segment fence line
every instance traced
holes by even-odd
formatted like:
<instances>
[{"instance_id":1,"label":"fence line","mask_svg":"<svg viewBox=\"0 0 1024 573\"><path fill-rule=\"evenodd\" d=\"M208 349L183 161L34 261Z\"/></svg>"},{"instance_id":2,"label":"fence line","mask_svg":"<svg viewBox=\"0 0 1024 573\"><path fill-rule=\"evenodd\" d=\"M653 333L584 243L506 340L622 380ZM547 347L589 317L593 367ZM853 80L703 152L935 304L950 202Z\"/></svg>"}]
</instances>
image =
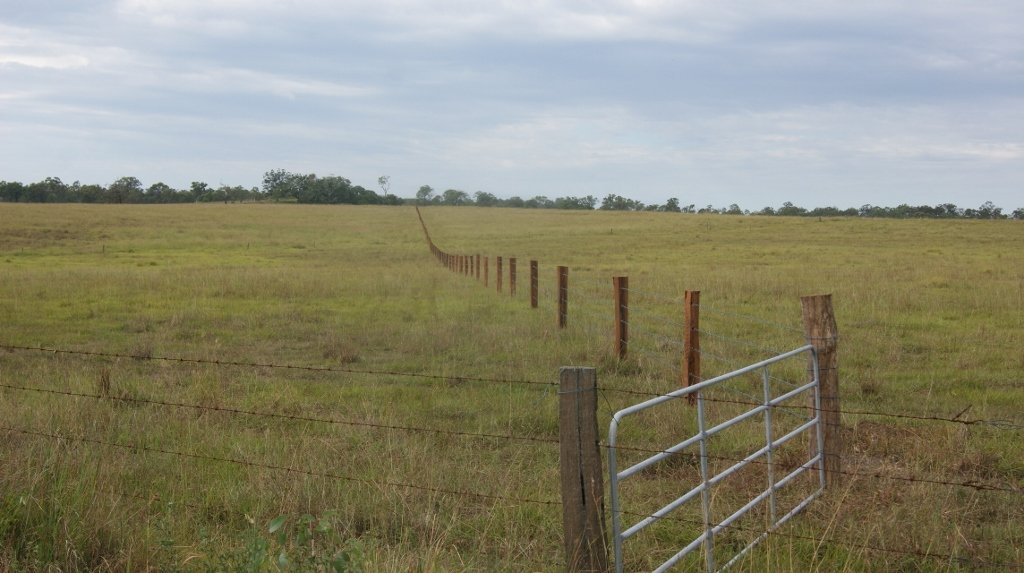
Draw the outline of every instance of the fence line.
<instances>
[{"instance_id":1,"label":"fence line","mask_svg":"<svg viewBox=\"0 0 1024 573\"><path fill-rule=\"evenodd\" d=\"M323 472L240 459L162 449L154 447L103 441L91 438L67 436L40 431L0 425L0 430L34 436L81 443L87 443L129 450L135 453L144 452L157 453L207 461L213 461L263 469L272 470L376 486L385 486L393 488L405 488L429 492L507 501L553 506L560 506L562 502L508 496L442 488L437 488L415 484L365 479L328 472Z\"/></svg>"},{"instance_id":2,"label":"fence line","mask_svg":"<svg viewBox=\"0 0 1024 573\"><path fill-rule=\"evenodd\" d=\"M346 368L327 366L311 366L204 359L164 356L138 355L119 353L62 349L50 347L17 345L0 343L0 349L30 351L58 354L127 359L146 361L160 361L217 366L260 368L308 371L409 377L464 382L481 382L486 383L557 386L557 382L548 382L531 380L491 378L448 374L434 374Z\"/></svg>"},{"instance_id":3,"label":"fence line","mask_svg":"<svg viewBox=\"0 0 1024 573\"><path fill-rule=\"evenodd\" d=\"M104 400L206 411L220 412L225 414L282 419L297 421L372 428L386 430L394 430L464 437L495 439L502 439L510 441L522 441L549 444L558 444L558 439L518 435L475 432L467 432L410 426L384 424L276 413L247 410L228 407L212 406L138 398L97 394L91 394L60 390L13 385L0 383L0 388L34 392L69 397L74 397Z\"/></svg>"},{"instance_id":4,"label":"fence line","mask_svg":"<svg viewBox=\"0 0 1024 573\"><path fill-rule=\"evenodd\" d=\"M218 366L233 366L366 374L461 382L475 382L491 384L514 384L519 385L556 387L559 383L537 380L488 378L465 376L461 374L436 374L420 372L400 372L396 371L346 368L331 366L312 366L226 360L212 360L171 356L150 356L86 350L73 350L49 347L0 344L0 349L14 351L18 350L43 353L106 358L120 358L147 361L161 361ZM872 410L821 408L823 412L857 415L869 415L898 418L923 422L942 422L967 426L987 426L1001 430L1024 430L1024 423L1007 420L988 420L984 418L964 418L958 416L969 410L970 406L953 416ZM600 388L601 392L639 396L650 398L667 395L665 393L618 388ZM710 402L721 402L748 405L759 405L748 401L717 398L704 398ZM807 406L791 406L779 405L780 408L804 408Z\"/></svg>"}]
</instances>

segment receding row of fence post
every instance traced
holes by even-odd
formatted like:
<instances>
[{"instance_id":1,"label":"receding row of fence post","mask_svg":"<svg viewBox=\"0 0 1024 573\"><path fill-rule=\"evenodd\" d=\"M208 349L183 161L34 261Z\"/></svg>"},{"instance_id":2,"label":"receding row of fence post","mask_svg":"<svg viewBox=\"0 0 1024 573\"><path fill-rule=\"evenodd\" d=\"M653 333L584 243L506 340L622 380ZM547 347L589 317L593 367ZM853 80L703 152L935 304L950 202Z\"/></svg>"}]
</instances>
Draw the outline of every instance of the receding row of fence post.
<instances>
[{"instance_id":1,"label":"receding row of fence post","mask_svg":"<svg viewBox=\"0 0 1024 573\"><path fill-rule=\"evenodd\" d=\"M490 258L479 254L469 255L460 255L447 253L434 245L427 234L428 243L432 255L444 266L453 272L474 278L482 282L485 287L489 287L490 277ZM495 288L498 293L503 293L505 286L505 264L507 260L508 274L508 288L510 296L517 297L518 277L517 258L509 257L495 256ZM568 267L560 266L556 268L557 276L557 323L560 328L565 328L567 324L568 306ZM539 308L539 263L535 260L529 260L529 271L530 308Z\"/></svg>"},{"instance_id":2,"label":"receding row of fence post","mask_svg":"<svg viewBox=\"0 0 1024 573\"><path fill-rule=\"evenodd\" d=\"M686 291L684 309L684 351L682 361L683 382L687 384L700 383L699 291ZM620 359L625 359L628 353L629 339L629 277L616 275L612 280L612 292L614 324L613 355ZM481 267L483 284L487 288L489 281L489 257L480 255L454 255L446 253L430 243L431 250L441 263L454 272L481 280ZM562 329L568 326L569 270L567 266L557 266L556 271L557 326ZM530 308L539 308L539 262L530 259ZM498 293L504 293L506 257L495 255L495 288ZM507 257L509 295L517 296L517 258Z\"/></svg>"}]
</instances>

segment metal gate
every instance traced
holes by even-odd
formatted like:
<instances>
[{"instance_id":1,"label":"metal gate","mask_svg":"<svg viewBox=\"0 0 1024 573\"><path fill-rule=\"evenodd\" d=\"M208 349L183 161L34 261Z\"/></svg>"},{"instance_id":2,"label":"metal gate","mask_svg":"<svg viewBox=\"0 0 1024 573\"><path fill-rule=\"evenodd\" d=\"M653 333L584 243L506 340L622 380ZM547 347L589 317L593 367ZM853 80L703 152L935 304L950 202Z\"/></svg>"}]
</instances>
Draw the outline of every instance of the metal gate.
<instances>
[{"instance_id":1,"label":"metal gate","mask_svg":"<svg viewBox=\"0 0 1024 573\"><path fill-rule=\"evenodd\" d=\"M812 345L807 345L683 389L622 409L613 415L609 430L609 468L615 566L617 573L623 571L623 545L626 540L699 496L703 515L703 532L658 567L655 571L666 571L684 557L703 546L707 572L722 571L737 561L771 532L802 510L824 490L825 474L822 462L823 440L820 410L821 405L818 359ZM628 416L692 395L696 394L697 433L677 444L620 471L617 467L617 448L619 424ZM700 484L658 510L623 530L621 501L619 489L622 482L651 466L683 452L694 446L699 447L700 465ZM763 382L763 398L758 405L710 427L706 426L707 400L705 393L714 387L734 378L759 371ZM732 466L712 475L709 471L708 439L713 436L757 415L763 415L765 438L763 447L738 460ZM767 464L767 487L738 510L716 524L712 519L711 506L711 491L713 487L751 463ZM768 505L769 521L763 531L720 568L716 567L714 552L715 537L752 509L766 501ZM772 365L805 353L810 354L812 381L772 398L769 369ZM784 402L807 392L813 392L813 417L777 438L773 432L773 411ZM779 465L773 459L773 451L807 431L817 447L813 455L795 469L780 478L774 474ZM807 470L817 470L818 478L815 490L782 516L776 516L776 494Z\"/></svg>"}]
</instances>

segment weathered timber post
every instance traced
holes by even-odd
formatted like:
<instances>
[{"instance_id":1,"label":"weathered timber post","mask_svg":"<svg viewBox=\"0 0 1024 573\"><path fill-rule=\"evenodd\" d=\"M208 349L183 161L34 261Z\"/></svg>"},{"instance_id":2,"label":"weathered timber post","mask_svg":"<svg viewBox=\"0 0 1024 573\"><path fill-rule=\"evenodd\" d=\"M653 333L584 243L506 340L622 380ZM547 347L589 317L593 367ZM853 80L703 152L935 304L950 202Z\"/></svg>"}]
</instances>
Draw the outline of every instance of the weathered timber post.
<instances>
[{"instance_id":1,"label":"weathered timber post","mask_svg":"<svg viewBox=\"0 0 1024 573\"><path fill-rule=\"evenodd\" d=\"M538 308L538 262L535 260L530 260L530 267L531 303L531 308Z\"/></svg>"},{"instance_id":2,"label":"weathered timber post","mask_svg":"<svg viewBox=\"0 0 1024 573\"><path fill-rule=\"evenodd\" d=\"M484 286L487 287L489 283L489 257L484 257L484 279L483 277Z\"/></svg>"},{"instance_id":3,"label":"weathered timber post","mask_svg":"<svg viewBox=\"0 0 1024 573\"><path fill-rule=\"evenodd\" d=\"M474 259L473 255L469 255L468 257L469 265L469 271L467 274L472 278L474 275Z\"/></svg>"},{"instance_id":4,"label":"weathered timber post","mask_svg":"<svg viewBox=\"0 0 1024 573\"><path fill-rule=\"evenodd\" d=\"M464 263L463 273L465 276L469 276L471 271L471 257L468 255L463 255L463 259Z\"/></svg>"},{"instance_id":5,"label":"weathered timber post","mask_svg":"<svg viewBox=\"0 0 1024 573\"><path fill-rule=\"evenodd\" d=\"M481 256L477 253L475 257L476 258L475 262L476 280L480 280L481 276L480 267Z\"/></svg>"},{"instance_id":6,"label":"weathered timber post","mask_svg":"<svg viewBox=\"0 0 1024 573\"><path fill-rule=\"evenodd\" d=\"M564 329L567 324L568 288L568 267L564 266L557 266L557 317L558 327Z\"/></svg>"},{"instance_id":7,"label":"weathered timber post","mask_svg":"<svg viewBox=\"0 0 1024 573\"><path fill-rule=\"evenodd\" d=\"M615 333L614 352L616 357L621 360L626 358L628 345L628 277L612 277L613 285L613 298L615 305L614 315L615 317Z\"/></svg>"},{"instance_id":8,"label":"weathered timber post","mask_svg":"<svg viewBox=\"0 0 1024 573\"><path fill-rule=\"evenodd\" d=\"M510 296L514 297L516 294L516 263L517 261L515 257L509 257L509 282Z\"/></svg>"},{"instance_id":9,"label":"weathered timber post","mask_svg":"<svg viewBox=\"0 0 1024 573\"><path fill-rule=\"evenodd\" d=\"M701 382L701 358L699 324L700 291L685 291L684 300L684 351L682 363L682 381L685 386L691 386ZM687 396L688 404L696 405L696 393Z\"/></svg>"},{"instance_id":10,"label":"weathered timber post","mask_svg":"<svg viewBox=\"0 0 1024 573\"><path fill-rule=\"evenodd\" d=\"M560 369L559 412L561 491L563 514L564 547L566 552L566 569L570 572L604 572L608 570L607 544L603 502L603 466L599 446L599 436L597 424L597 381L595 368L573 368L565 367Z\"/></svg>"},{"instance_id":11,"label":"weathered timber post","mask_svg":"<svg viewBox=\"0 0 1024 573\"><path fill-rule=\"evenodd\" d=\"M502 292L503 282L503 258L500 256L496 256L496 284L497 292L500 293Z\"/></svg>"},{"instance_id":12,"label":"weathered timber post","mask_svg":"<svg viewBox=\"0 0 1024 573\"><path fill-rule=\"evenodd\" d=\"M812 345L817 358L818 372L820 387L820 411L815 407L813 394L811 406L820 417L823 438L822 453L826 487L838 486L840 480L841 462L841 429L837 350L838 346L838 333L830 294L801 297L803 326L808 344ZM812 455L818 451L817 436L812 436L811 449ZM813 377L814 360L809 365Z\"/></svg>"}]
</instances>

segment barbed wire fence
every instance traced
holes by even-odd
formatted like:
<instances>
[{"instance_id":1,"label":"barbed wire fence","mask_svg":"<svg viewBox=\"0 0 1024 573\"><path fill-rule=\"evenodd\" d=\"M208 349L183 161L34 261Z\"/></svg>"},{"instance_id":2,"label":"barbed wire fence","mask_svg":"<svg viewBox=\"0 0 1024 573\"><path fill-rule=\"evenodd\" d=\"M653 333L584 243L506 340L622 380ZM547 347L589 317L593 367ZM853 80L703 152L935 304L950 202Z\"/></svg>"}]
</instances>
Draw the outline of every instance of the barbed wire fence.
<instances>
[{"instance_id":1,"label":"barbed wire fence","mask_svg":"<svg viewBox=\"0 0 1024 573\"><path fill-rule=\"evenodd\" d=\"M554 265L544 275L534 258L529 265L517 266L515 298L555 312L551 321L582 340L597 341L590 347L604 354L593 358L612 374L610 385L597 388L605 414L615 411L612 403L663 396L686 383L682 356L687 350L683 335L688 325L682 297L644 289L628 288L627 320L615 325L613 283L587 273L568 272L568 284L558 284ZM562 443L558 435L539 433L504 433L396 423L221 405L70 389L57 379L49 387L12 380L10 373L0 373L0 390L9 395L37 395L59 400L107 401L165 410L202 412L222 416L357 428L370 432L401 432L485 443L508 442L552 450ZM459 392L464 384L541 389L538 399L555 398L559 382L521 377L508 378L448 372L441 373L313 365L84 350L43 345L0 343L0 350L52 358L61 357L88 360L118 360L237 369L242 368L327 374L334 383L344 384L359 376L386 377L387 381L415 386L442 381L446 385L430 387L434 391ZM0 431L32 439L94 446L140 455L152 454L330 480L401 491L411 490L511 505L522 504L559 509L563 503L551 492L509 496L494 490L458 489L418 482L371 478L248 458L80 435L54 428L27 427L0 421ZM701 303L698 308L707 320L696 329L702 339L698 352L708 373L723 373L789 347L788 342L802 342L806 334L798 326L783 324L720 305ZM1024 570L1024 561L992 560L946 552L897 547L838 538L833 530L814 536L773 530L772 537L965 565ZM1024 420L969 417L972 403L953 414L859 408L821 410L847 417L984 428L1012 434L1024 430ZM946 487L1010 496L1016 504L1024 492L1017 484L996 479L964 480L937 471L919 475L866 470L855 467L838 472L855 480L919 484L930 487ZM433 244L424 222L423 227L431 252L442 265L458 274L484 284L503 296L513 296L507 256L498 267L497 257L449 254ZM703 399L722 406L761 406L763 401L740 383ZM771 373L773 383L795 388L806 373L795 369ZM615 447L624 454L668 453L654 443ZM807 404L779 404L775 410L799 419L807 417ZM150 502L158 497L110 489L111 494ZM628 342L628 360L612 355L617 345ZM714 455L710 458L724 462L742 461L742 456ZM678 521L704 527L706 522L665 516L666 521ZM766 533L760 528L732 526L756 534ZM202 507L193 501L181 500L181 505ZM522 269L529 268L529 279L523 280ZM628 332L628 340L621 339L621 332ZM650 514L631 513L644 519Z\"/></svg>"}]
</instances>

